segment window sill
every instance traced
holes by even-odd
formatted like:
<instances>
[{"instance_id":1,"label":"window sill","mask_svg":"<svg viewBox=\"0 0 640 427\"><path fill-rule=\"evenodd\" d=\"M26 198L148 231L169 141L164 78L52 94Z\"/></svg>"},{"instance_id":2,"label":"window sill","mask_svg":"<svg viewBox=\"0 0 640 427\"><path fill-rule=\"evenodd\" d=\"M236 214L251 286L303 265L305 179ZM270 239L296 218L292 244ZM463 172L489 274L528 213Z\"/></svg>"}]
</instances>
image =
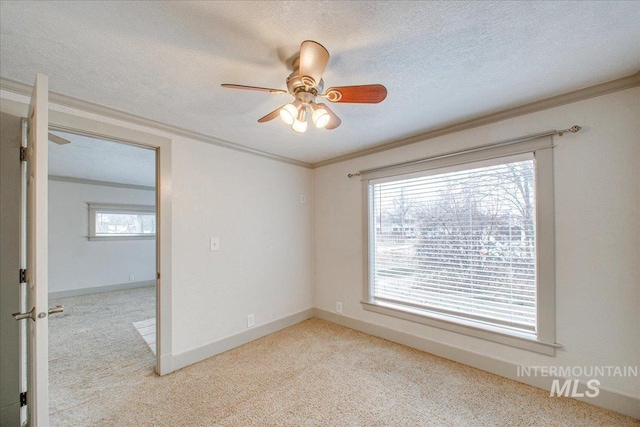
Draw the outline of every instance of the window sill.
<instances>
[{"instance_id":1,"label":"window sill","mask_svg":"<svg viewBox=\"0 0 640 427\"><path fill-rule=\"evenodd\" d=\"M126 236L89 236L88 239L90 241L114 241L135 240L155 240L157 235L128 235Z\"/></svg>"},{"instance_id":2,"label":"window sill","mask_svg":"<svg viewBox=\"0 0 640 427\"><path fill-rule=\"evenodd\" d=\"M551 356L555 356L555 349L562 347L560 344L543 342L536 339L535 335L491 326L481 326L470 321L466 321L437 313L385 302L367 301L361 301L364 310L394 317L466 335L486 340Z\"/></svg>"}]
</instances>

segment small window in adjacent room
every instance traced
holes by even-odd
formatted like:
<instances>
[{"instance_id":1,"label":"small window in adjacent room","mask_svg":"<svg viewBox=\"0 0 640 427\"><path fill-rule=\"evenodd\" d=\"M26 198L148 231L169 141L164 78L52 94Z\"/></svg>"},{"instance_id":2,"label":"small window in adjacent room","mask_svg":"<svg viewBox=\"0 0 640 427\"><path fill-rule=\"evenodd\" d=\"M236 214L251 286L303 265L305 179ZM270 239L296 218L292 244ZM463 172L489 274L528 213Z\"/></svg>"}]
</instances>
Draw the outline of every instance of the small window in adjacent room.
<instances>
[{"instance_id":1,"label":"small window in adjacent room","mask_svg":"<svg viewBox=\"0 0 640 427\"><path fill-rule=\"evenodd\" d=\"M553 222L552 159L549 148L540 160L535 150L500 156L493 158L488 154L454 157L435 164L426 164L423 171L412 164L407 170L397 169L368 178L364 177L367 208L367 253L364 309L547 354L554 353L555 330L554 278L553 253ZM545 212L541 221L536 213Z\"/></svg>"},{"instance_id":2,"label":"small window in adjacent room","mask_svg":"<svg viewBox=\"0 0 640 427\"><path fill-rule=\"evenodd\" d=\"M115 240L138 239L154 239L156 235L156 215L154 206L107 204L89 203L89 240Z\"/></svg>"}]
</instances>

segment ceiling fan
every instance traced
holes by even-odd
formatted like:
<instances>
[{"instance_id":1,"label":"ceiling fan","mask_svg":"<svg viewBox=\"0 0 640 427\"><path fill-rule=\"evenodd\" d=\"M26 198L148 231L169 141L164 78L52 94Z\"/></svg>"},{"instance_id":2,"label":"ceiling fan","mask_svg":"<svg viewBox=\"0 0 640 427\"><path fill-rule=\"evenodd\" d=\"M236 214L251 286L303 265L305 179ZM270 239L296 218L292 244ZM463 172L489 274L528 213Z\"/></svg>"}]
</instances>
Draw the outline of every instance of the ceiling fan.
<instances>
[{"instance_id":1,"label":"ceiling fan","mask_svg":"<svg viewBox=\"0 0 640 427\"><path fill-rule=\"evenodd\" d=\"M48 133L48 140L55 143L59 145L63 145L71 143L71 141L61 137L52 133Z\"/></svg>"},{"instance_id":2,"label":"ceiling fan","mask_svg":"<svg viewBox=\"0 0 640 427\"><path fill-rule=\"evenodd\" d=\"M240 89L269 92L275 94L290 94L296 99L292 102L284 105L259 119L259 124L269 121L279 116L297 132L305 132L307 128L307 115L310 110L313 123L317 128L336 129L341 123L340 119L325 103L316 103L316 98L322 98L334 103L378 103L384 100L387 94L386 88L379 84L354 86L331 87L324 91L324 83L322 76L330 57L328 51L320 44L314 41L309 40L302 42L299 55L293 60L293 72L286 78L287 90L258 87L233 84L221 84L226 88Z\"/></svg>"}]
</instances>

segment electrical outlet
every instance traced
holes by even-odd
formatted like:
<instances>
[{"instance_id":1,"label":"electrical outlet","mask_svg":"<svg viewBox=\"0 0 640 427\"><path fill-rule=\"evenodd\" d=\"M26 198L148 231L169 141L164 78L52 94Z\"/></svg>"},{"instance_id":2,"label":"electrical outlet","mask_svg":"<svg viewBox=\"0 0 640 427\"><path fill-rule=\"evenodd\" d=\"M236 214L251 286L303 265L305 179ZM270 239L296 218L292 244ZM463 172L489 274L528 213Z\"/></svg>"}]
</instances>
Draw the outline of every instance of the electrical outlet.
<instances>
[{"instance_id":1,"label":"electrical outlet","mask_svg":"<svg viewBox=\"0 0 640 427\"><path fill-rule=\"evenodd\" d=\"M210 250L211 252L220 250L220 239L217 237L212 237L210 240Z\"/></svg>"},{"instance_id":2,"label":"electrical outlet","mask_svg":"<svg viewBox=\"0 0 640 427\"><path fill-rule=\"evenodd\" d=\"M134 275L129 275L129 281L133 281L134 279Z\"/></svg>"},{"instance_id":3,"label":"electrical outlet","mask_svg":"<svg viewBox=\"0 0 640 427\"><path fill-rule=\"evenodd\" d=\"M300 197L300 201L301 203L305 203L306 201L306 195L301 195Z\"/></svg>"},{"instance_id":4,"label":"electrical outlet","mask_svg":"<svg viewBox=\"0 0 640 427\"><path fill-rule=\"evenodd\" d=\"M250 328L255 326L255 318L254 314L250 314L248 315L247 316L247 327Z\"/></svg>"},{"instance_id":5,"label":"electrical outlet","mask_svg":"<svg viewBox=\"0 0 640 427\"><path fill-rule=\"evenodd\" d=\"M338 313L342 313L343 309L342 304L342 302L336 302L336 312Z\"/></svg>"}]
</instances>

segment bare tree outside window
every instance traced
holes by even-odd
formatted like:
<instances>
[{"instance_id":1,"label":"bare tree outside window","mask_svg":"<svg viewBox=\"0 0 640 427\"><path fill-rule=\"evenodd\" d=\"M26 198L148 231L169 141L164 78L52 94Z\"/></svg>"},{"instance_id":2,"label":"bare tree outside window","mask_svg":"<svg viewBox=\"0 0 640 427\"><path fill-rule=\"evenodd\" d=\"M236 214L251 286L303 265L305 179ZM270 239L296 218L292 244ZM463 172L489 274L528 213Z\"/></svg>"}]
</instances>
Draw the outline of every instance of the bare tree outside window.
<instances>
[{"instance_id":1,"label":"bare tree outside window","mask_svg":"<svg viewBox=\"0 0 640 427\"><path fill-rule=\"evenodd\" d=\"M533 160L529 160L373 185L374 210L384 222L376 226L374 278L374 296L467 316L491 322L528 330L535 329L536 278L535 272L535 177ZM409 223L416 234L414 239L406 239L406 230ZM394 229L401 230L401 238L393 233Z\"/></svg>"}]
</instances>

